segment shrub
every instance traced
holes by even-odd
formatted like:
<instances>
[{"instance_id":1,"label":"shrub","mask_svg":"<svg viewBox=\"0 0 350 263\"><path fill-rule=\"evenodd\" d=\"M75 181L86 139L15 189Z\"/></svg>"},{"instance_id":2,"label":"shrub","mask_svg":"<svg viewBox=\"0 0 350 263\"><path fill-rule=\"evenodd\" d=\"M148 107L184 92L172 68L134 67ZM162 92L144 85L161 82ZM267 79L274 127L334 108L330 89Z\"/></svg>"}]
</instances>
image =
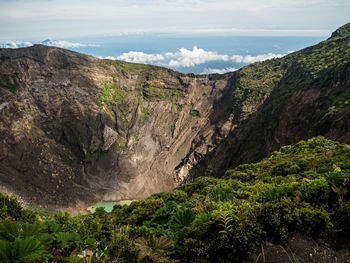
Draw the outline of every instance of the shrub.
<instances>
[{"instance_id":1,"label":"shrub","mask_svg":"<svg viewBox=\"0 0 350 263\"><path fill-rule=\"evenodd\" d=\"M171 192L163 192L155 194L152 195L151 198L156 199L162 199L166 203L169 201L174 201L178 203L183 203L186 201L187 197L187 196L186 192L178 189L176 189Z\"/></svg>"},{"instance_id":2,"label":"shrub","mask_svg":"<svg viewBox=\"0 0 350 263\"><path fill-rule=\"evenodd\" d=\"M152 235L146 238L142 237L135 240L136 247L137 246L140 250L140 255L144 258L148 258L152 260L154 262L158 262L159 259L165 256L172 254L174 251L174 242L165 236L155 237Z\"/></svg>"},{"instance_id":3,"label":"shrub","mask_svg":"<svg viewBox=\"0 0 350 263\"><path fill-rule=\"evenodd\" d=\"M120 233L114 233L112 237L110 242L108 245L108 254L111 259L115 259L122 260L125 262L136 263L138 260L138 253L139 249L124 235Z\"/></svg>"},{"instance_id":4,"label":"shrub","mask_svg":"<svg viewBox=\"0 0 350 263\"><path fill-rule=\"evenodd\" d=\"M169 222L169 226L174 230L182 228L190 225L195 218L195 213L191 210L193 209L185 208L181 208L177 210L175 214L173 214Z\"/></svg>"},{"instance_id":5,"label":"shrub","mask_svg":"<svg viewBox=\"0 0 350 263\"><path fill-rule=\"evenodd\" d=\"M21 205L17 199L13 196L10 197L4 194L0 193L0 217L3 219L10 216L12 218L16 220L19 220L22 216L22 212L23 210Z\"/></svg>"},{"instance_id":6,"label":"shrub","mask_svg":"<svg viewBox=\"0 0 350 263\"><path fill-rule=\"evenodd\" d=\"M173 201L169 201L168 203L167 201L166 207L159 208L153 215L151 215L148 221L144 221L144 225L146 225L148 227L152 227L157 228L158 226L167 227L170 219L173 214L176 213L177 209L178 209L178 205L177 203Z\"/></svg>"},{"instance_id":7,"label":"shrub","mask_svg":"<svg viewBox=\"0 0 350 263\"><path fill-rule=\"evenodd\" d=\"M308 183L303 183L300 188L300 192L302 193L303 199L304 200L311 203L320 205L329 203L331 197L332 191L326 179L324 178L319 178L321 179L316 179L312 180Z\"/></svg>"},{"instance_id":8,"label":"shrub","mask_svg":"<svg viewBox=\"0 0 350 263\"><path fill-rule=\"evenodd\" d=\"M260 213L257 220L261 223L269 238L276 241L282 241L287 239L290 234L296 230L296 219L293 214L295 209L296 204L292 200L288 199L283 199L279 202L273 203L265 203L261 209Z\"/></svg>"},{"instance_id":9,"label":"shrub","mask_svg":"<svg viewBox=\"0 0 350 263\"><path fill-rule=\"evenodd\" d=\"M198 177L194 182L190 184L186 184L179 187L178 189L183 191L186 192L189 197L195 193L202 194L207 194L208 187L216 186L220 181L220 179L209 177Z\"/></svg>"},{"instance_id":10,"label":"shrub","mask_svg":"<svg viewBox=\"0 0 350 263\"><path fill-rule=\"evenodd\" d=\"M194 117L199 117L200 115L199 111L197 110L191 110L190 113L191 116Z\"/></svg>"},{"instance_id":11,"label":"shrub","mask_svg":"<svg viewBox=\"0 0 350 263\"><path fill-rule=\"evenodd\" d=\"M297 185L285 184L283 184L283 185L266 190L262 191L259 195L260 197L259 199L263 202L277 202L281 200L283 198L288 198L293 199L296 197L297 191L296 193Z\"/></svg>"},{"instance_id":12,"label":"shrub","mask_svg":"<svg viewBox=\"0 0 350 263\"><path fill-rule=\"evenodd\" d=\"M5 241L0 240L0 261L4 263L21 262L44 261L48 259L51 255L47 251L45 246L41 242L37 240L32 238L24 239L20 239L16 238L13 242Z\"/></svg>"},{"instance_id":13,"label":"shrub","mask_svg":"<svg viewBox=\"0 0 350 263\"><path fill-rule=\"evenodd\" d=\"M37 220L37 215L38 213L34 211L25 209L23 210L22 211L22 215L20 221L30 223L35 223Z\"/></svg>"},{"instance_id":14,"label":"shrub","mask_svg":"<svg viewBox=\"0 0 350 263\"><path fill-rule=\"evenodd\" d=\"M333 221L335 225L337 231L341 232L344 236L349 236L350 232L350 201L348 201L340 203L339 207L336 208Z\"/></svg>"},{"instance_id":15,"label":"shrub","mask_svg":"<svg viewBox=\"0 0 350 263\"><path fill-rule=\"evenodd\" d=\"M297 207L294 212L297 224L297 228L298 232L305 233L311 235L318 235L325 231L330 229L332 225L330 219L330 214L326 211L320 208L314 207L307 204L301 207Z\"/></svg>"},{"instance_id":16,"label":"shrub","mask_svg":"<svg viewBox=\"0 0 350 263\"><path fill-rule=\"evenodd\" d=\"M148 219L153 213L165 205L164 201L161 199L155 199L153 200L149 199L151 200L146 200L132 212L128 220L126 221L133 225L141 225L143 221Z\"/></svg>"}]
</instances>

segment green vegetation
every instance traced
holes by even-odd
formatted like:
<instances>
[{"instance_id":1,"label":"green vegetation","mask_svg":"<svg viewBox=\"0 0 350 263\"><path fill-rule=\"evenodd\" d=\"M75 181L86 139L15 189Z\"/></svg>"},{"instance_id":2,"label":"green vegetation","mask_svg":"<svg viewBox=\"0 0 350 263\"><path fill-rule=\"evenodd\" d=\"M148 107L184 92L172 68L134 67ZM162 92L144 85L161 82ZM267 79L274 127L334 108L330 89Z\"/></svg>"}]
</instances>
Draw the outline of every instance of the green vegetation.
<instances>
[{"instance_id":1,"label":"green vegetation","mask_svg":"<svg viewBox=\"0 0 350 263\"><path fill-rule=\"evenodd\" d=\"M320 134L330 134L329 126L339 127L347 120L350 97L346 79L350 66L350 26L348 23L330 38L318 44L290 54L282 58L268 60L263 62L255 63L241 69L236 73L235 86L232 105L233 123L244 126L246 136L240 139L242 143L234 154L234 164L238 164L244 161L258 161L266 156L266 152L276 149L276 141L283 137L290 142L296 142L303 138L308 138ZM290 134L281 134L282 129L290 131ZM305 127L305 123L310 123L309 127Z\"/></svg>"},{"instance_id":2,"label":"green vegetation","mask_svg":"<svg viewBox=\"0 0 350 263\"><path fill-rule=\"evenodd\" d=\"M143 86L142 94L143 98L147 101L152 101L167 100L172 103L174 103L182 92L176 89L176 87L174 83L165 83L161 81L157 80L150 80L145 82Z\"/></svg>"},{"instance_id":3,"label":"green vegetation","mask_svg":"<svg viewBox=\"0 0 350 263\"><path fill-rule=\"evenodd\" d=\"M349 23L339 28L334 32L332 34L332 38L340 36L344 36L343 37L347 35L349 36L350 34L350 23Z\"/></svg>"},{"instance_id":4,"label":"green vegetation","mask_svg":"<svg viewBox=\"0 0 350 263\"><path fill-rule=\"evenodd\" d=\"M350 44L349 39L349 35L338 35L340 36L333 37L317 45L293 54L292 58L297 61L299 65L306 69L313 78L317 78L326 71L339 71L349 62L348 59L350 56L350 49L349 51Z\"/></svg>"},{"instance_id":5,"label":"green vegetation","mask_svg":"<svg viewBox=\"0 0 350 263\"><path fill-rule=\"evenodd\" d=\"M73 160L68 156L64 156L62 159L62 161L72 167L75 167L77 164L77 160Z\"/></svg>"},{"instance_id":6,"label":"green vegetation","mask_svg":"<svg viewBox=\"0 0 350 263\"><path fill-rule=\"evenodd\" d=\"M190 115L193 117L199 117L200 115L199 111L197 110L190 110Z\"/></svg>"},{"instance_id":7,"label":"green vegetation","mask_svg":"<svg viewBox=\"0 0 350 263\"><path fill-rule=\"evenodd\" d=\"M115 150L116 152L125 151L128 149L127 142L128 142L127 139L121 136L118 136L117 141L116 139Z\"/></svg>"},{"instance_id":8,"label":"green vegetation","mask_svg":"<svg viewBox=\"0 0 350 263\"><path fill-rule=\"evenodd\" d=\"M270 107L267 111L276 111L276 107L284 104L283 102L290 98L292 93L300 89L310 86L319 86L323 88L330 100L330 107L333 106L333 110L348 105L349 94L335 90L329 94L329 88L335 76L344 70L349 66L350 50L350 26L347 24L336 31L331 38L316 45L294 53L279 59L273 59L243 67L238 73L236 87L234 94L233 112L235 115L235 121L238 122L248 114L261 105L265 98L271 96ZM248 112L241 112L244 105ZM279 86L276 92L276 86Z\"/></svg>"},{"instance_id":9,"label":"green vegetation","mask_svg":"<svg viewBox=\"0 0 350 263\"><path fill-rule=\"evenodd\" d=\"M14 85L4 85L1 81L0 83L0 87L3 87L9 90L11 91L9 92L15 93L16 89L16 86Z\"/></svg>"},{"instance_id":10,"label":"green vegetation","mask_svg":"<svg viewBox=\"0 0 350 263\"><path fill-rule=\"evenodd\" d=\"M35 214L32 214L32 216L28 216L30 215L26 213L26 210L23 210L21 205L15 197L9 197L1 193L0 194L0 219L5 219L9 217L13 218L14 220L18 220L21 218L26 218L26 221L31 221L31 219L35 218Z\"/></svg>"},{"instance_id":11,"label":"green vegetation","mask_svg":"<svg viewBox=\"0 0 350 263\"><path fill-rule=\"evenodd\" d=\"M145 122L146 124L146 122L152 114L154 110L155 109L143 109L141 115L141 120L140 125L142 126Z\"/></svg>"},{"instance_id":12,"label":"green vegetation","mask_svg":"<svg viewBox=\"0 0 350 263\"><path fill-rule=\"evenodd\" d=\"M278 151L273 152L270 157L258 163L240 165L232 170L228 170L223 179L204 177L197 178L195 182L181 186L172 192L155 194L147 199L133 202L129 205L115 205L112 213L107 213L101 208L96 209L94 214L71 217L68 213L58 213L53 218L40 216L29 210L24 210L15 198L1 195L0 246L0 257L3 262L30 262L36 260L54 259L58 262L240 262L251 252L264 243L279 243L285 241L294 234L299 233L316 237L331 234L341 235L345 239L350 233L350 146L331 141L320 136L306 141L301 141L292 146L284 146Z\"/></svg>"},{"instance_id":13,"label":"green vegetation","mask_svg":"<svg viewBox=\"0 0 350 263\"><path fill-rule=\"evenodd\" d=\"M17 88L13 85L8 85L7 88L8 89L13 93L15 93L16 89Z\"/></svg>"},{"instance_id":14,"label":"green vegetation","mask_svg":"<svg viewBox=\"0 0 350 263\"><path fill-rule=\"evenodd\" d=\"M111 60L103 60L103 62L125 72L132 73L140 73L142 72L151 70L155 70L155 67L150 65L140 64L130 63L121 61Z\"/></svg>"},{"instance_id":15,"label":"green vegetation","mask_svg":"<svg viewBox=\"0 0 350 263\"><path fill-rule=\"evenodd\" d=\"M173 103L171 105L173 110L177 112L181 112L183 106L179 104Z\"/></svg>"},{"instance_id":16,"label":"green vegetation","mask_svg":"<svg viewBox=\"0 0 350 263\"><path fill-rule=\"evenodd\" d=\"M286 71L286 68L281 60L282 59L273 59L263 62L259 63L255 63L241 69L237 78L236 88L234 92L233 111L236 121L239 121L242 116L242 109L244 106L251 107L258 107L265 98L269 96L273 89L276 87Z\"/></svg>"},{"instance_id":17,"label":"green vegetation","mask_svg":"<svg viewBox=\"0 0 350 263\"><path fill-rule=\"evenodd\" d=\"M107 155L107 151L103 151L101 148L92 153L90 152L87 153L85 157L84 161L91 161L98 158L103 158Z\"/></svg>"},{"instance_id":18,"label":"green vegetation","mask_svg":"<svg viewBox=\"0 0 350 263\"><path fill-rule=\"evenodd\" d=\"M107 114L108 114L111 119L114 120L115 116L115 114L113 110L113 107L117 106L118 111L124 111L122 110L128 107L128 106L129 101L127 101L127 92L123 89L126 87L119 87L113 82L108 82L103 85L99 92L97 96L97 101L98 101L97 105ZM126 121L128 120L124 120L124 122Z\"/></svg>"},{"instance_id":19,"label":"green vegetation","mask_svg":"<svg viewBox=\"0 0 350 263\"><path fill-rule=\"evenodd\" d=\"M125 103L125 91L117 87L115 83L105 83L100 92L100 96L98 97L99 105L100 107L109 106L113 106L117 104L121 104Z\"/></svg>"}]
</instances>

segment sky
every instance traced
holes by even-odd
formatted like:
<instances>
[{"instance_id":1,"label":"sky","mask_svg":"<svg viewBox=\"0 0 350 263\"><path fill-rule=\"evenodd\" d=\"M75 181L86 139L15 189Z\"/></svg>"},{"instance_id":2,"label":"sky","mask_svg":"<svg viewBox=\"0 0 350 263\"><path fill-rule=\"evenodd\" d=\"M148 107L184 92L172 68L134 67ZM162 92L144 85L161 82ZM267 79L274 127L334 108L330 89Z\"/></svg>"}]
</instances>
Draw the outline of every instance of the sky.
<instances>
[{"instance_id":1,"label":"sky","mask_svg":"<svg viewBox=\"0 0 350 263\"><path fill-rule=\"evenodd\" d=\"M68 38L94 36L104 36L130 34L204 35L219 35L228 36L233 35L296 36L326 36L343 24L350 22L350 0L344 0L206 0L52 0L0 0L0 40L22 40L31 41L49 38L61 39Z\"/></svg>"}]
</instances>

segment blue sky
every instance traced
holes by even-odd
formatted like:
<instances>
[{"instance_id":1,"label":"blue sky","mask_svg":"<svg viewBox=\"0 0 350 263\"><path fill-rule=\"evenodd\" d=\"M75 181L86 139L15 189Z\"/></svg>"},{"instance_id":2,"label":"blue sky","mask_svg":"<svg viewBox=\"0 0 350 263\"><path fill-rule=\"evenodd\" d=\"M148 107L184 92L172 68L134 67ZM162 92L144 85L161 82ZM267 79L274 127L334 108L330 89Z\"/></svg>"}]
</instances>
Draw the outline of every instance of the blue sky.
<instances>
[{"instance_id":1,"label":"blue sky","mask_svg":"<svg viewBox=\"0 0 350 263\"><path fill-rule=\"evenodd\" d=\"M42 40L49 37L58 39L77 37L107 35L140 34L201 35L275 35L326 36L332 31L344 24L350 22L350 0L222 0L93 0L0 0L0 40Z\"/></svg>"}]
</instances>

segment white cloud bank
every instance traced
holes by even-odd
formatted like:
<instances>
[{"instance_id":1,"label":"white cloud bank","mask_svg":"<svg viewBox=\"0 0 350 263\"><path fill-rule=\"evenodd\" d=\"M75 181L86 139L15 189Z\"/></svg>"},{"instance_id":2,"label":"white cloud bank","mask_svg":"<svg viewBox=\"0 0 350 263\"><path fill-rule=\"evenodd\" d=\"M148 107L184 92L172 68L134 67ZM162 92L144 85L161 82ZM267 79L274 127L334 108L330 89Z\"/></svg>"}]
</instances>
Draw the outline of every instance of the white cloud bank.
<instances>
[{"instance_id":1,"label":"white cloud bank","mask_svg":"<svg viewBox=\"0 0 350 263\"><path fill-rule=\"evenodd\" d=\"M229 61L230 57L227 55L221 55L211 51L207 51L203 49L196 46L194 46L192 50L189 50L185 48L180 48L177 52L171 53L173 52L165 53L166 57L172 59L168 62L168 66L173 67L191 67L208 62L215 61Z\"/></svg>"},{"instance_id":2,"label":"white cloud bank","mask_svg":"<svg viewBox=\"0 0 350 263\"><path fill-rule=\"evenodd\" d=\"M53 46L63 48L71 48L88 47L95 47L100 45L92 44L86 44L74 42L70 42L65 40L54 40L48 39L43 41L42 40L41 44L49 46Z\"/></svg>"},{"instance_id":3,"label":"white cloud bank","mask_svg":"<svg viewBox=\"0 0 350 263\"><path fill-rule=\"evenodd\" d=\"M248 55L244 56L240 55L235 55L219 54L216 52L211 51L207 51L201 48L194 46L192 50L181 48L175 52L170 52L154 54L148 54L143 52L135 51L131 51L123 54L115 58L111 56L105 58L112 59L116 59L136 63L148 63L163 66L179 68L180 67L194 67L194 66L210 62L218 61L242 63L247 64L265 60L284 56L286 54L277 54L271 53L255 55L256 56Z\"/></svg>"},{"instance_id":4,"label":"white cloud bank","mask_svg":"<svg viewBox=\"0 0 350 263\"><path fill-rule=\"evenodd\" d=\"M139 51L130 51L119 56L118 57L110 56L105 57L106 59L119 60L136 63L150 64L174 68L184 68L193 67L210 62L230 62L244 64L248 64L274 58L278 58L283 56L286 54L276 54L272 53L253 55L234 55L220 54L214 51L208 51L196 46L191 49L181 48L174 52L166 52L153 54L149 54ZM42 45L53 46L64 48L96 47L100 45L92 44L86 44L74 42L70 42L65 40L53 40L49 39L41 42ZM32 46L32 42L22 42L9 41L0 43L0 48L18 48ZM223 73L235 71L237 69L233 67L227 67L225 68L206 68L201 74ZM104 57L97 57L101 59Z\"/></svg>"},{"instance_id":5,"label":"white cloud bank","mask_svg":"<svg viewBox=\"0 0 350 263\"><path fill-rule=\"evenodd\" d=\"M117 58L120 60L136 63L148 63L157 62L165 60L165 57L161 54L147 54L143 52L129 51L131 52L125 53L124 53Z\"/></svg>"},{"instance_id":6,"label":"white cloud bank","mask_svg":"<svg viewBox=\"0 0 350 263\"><path fill-rule=\"evenodd\" d=\"M226 68L221 69L217 68L208 68L206 69L202 72L199 74L215 74L213 73L223 74L228 72L232 72L238 70L238 69L232 67L228 67Z\"/></svg>"},{"instance_id":7,"label":"white cloud bank","mask_svg":"<svg viewBox=\"0 0 350 263\"><path fill-rule=\"evenodd\" d=\"M89 47L96 47L100 45L92 44L86 44L74 42L70 42L65 40L56 40L48 39L43 41L39 44L41 44L49 46L53 46L63 48L70 48ZM23 42L15 41L7 41L3 42L0 42L0 48L19 48L28 47L33 45L33 43L27 41Z\"/></svg>"},{"instance_id":8,"label":"white cloud bank","mask_svg":"<svg viewBox=\"0 0 350 263\"><path fill-rule=\"evenodd\" d=\"M7 41L5 42L0 42L0 48L19 48L31 46L34 45L30 42L26 42L12 41Z\"/></svg>"},{"instance_id":9,"label":"white cloud bank","mask_svg":"<svg viewBox=\"0 0 350 263\"><path fill-rule=\"evenodd\" d=\"M280 54L268 53L266 54L261 54L254 56L249 55L245 56L238 55L234 55L231 57L232 61L234 61L238 63L252 63L267 60L269 59L282 57L286 54Z\"/></svg>"}]
</instances>

